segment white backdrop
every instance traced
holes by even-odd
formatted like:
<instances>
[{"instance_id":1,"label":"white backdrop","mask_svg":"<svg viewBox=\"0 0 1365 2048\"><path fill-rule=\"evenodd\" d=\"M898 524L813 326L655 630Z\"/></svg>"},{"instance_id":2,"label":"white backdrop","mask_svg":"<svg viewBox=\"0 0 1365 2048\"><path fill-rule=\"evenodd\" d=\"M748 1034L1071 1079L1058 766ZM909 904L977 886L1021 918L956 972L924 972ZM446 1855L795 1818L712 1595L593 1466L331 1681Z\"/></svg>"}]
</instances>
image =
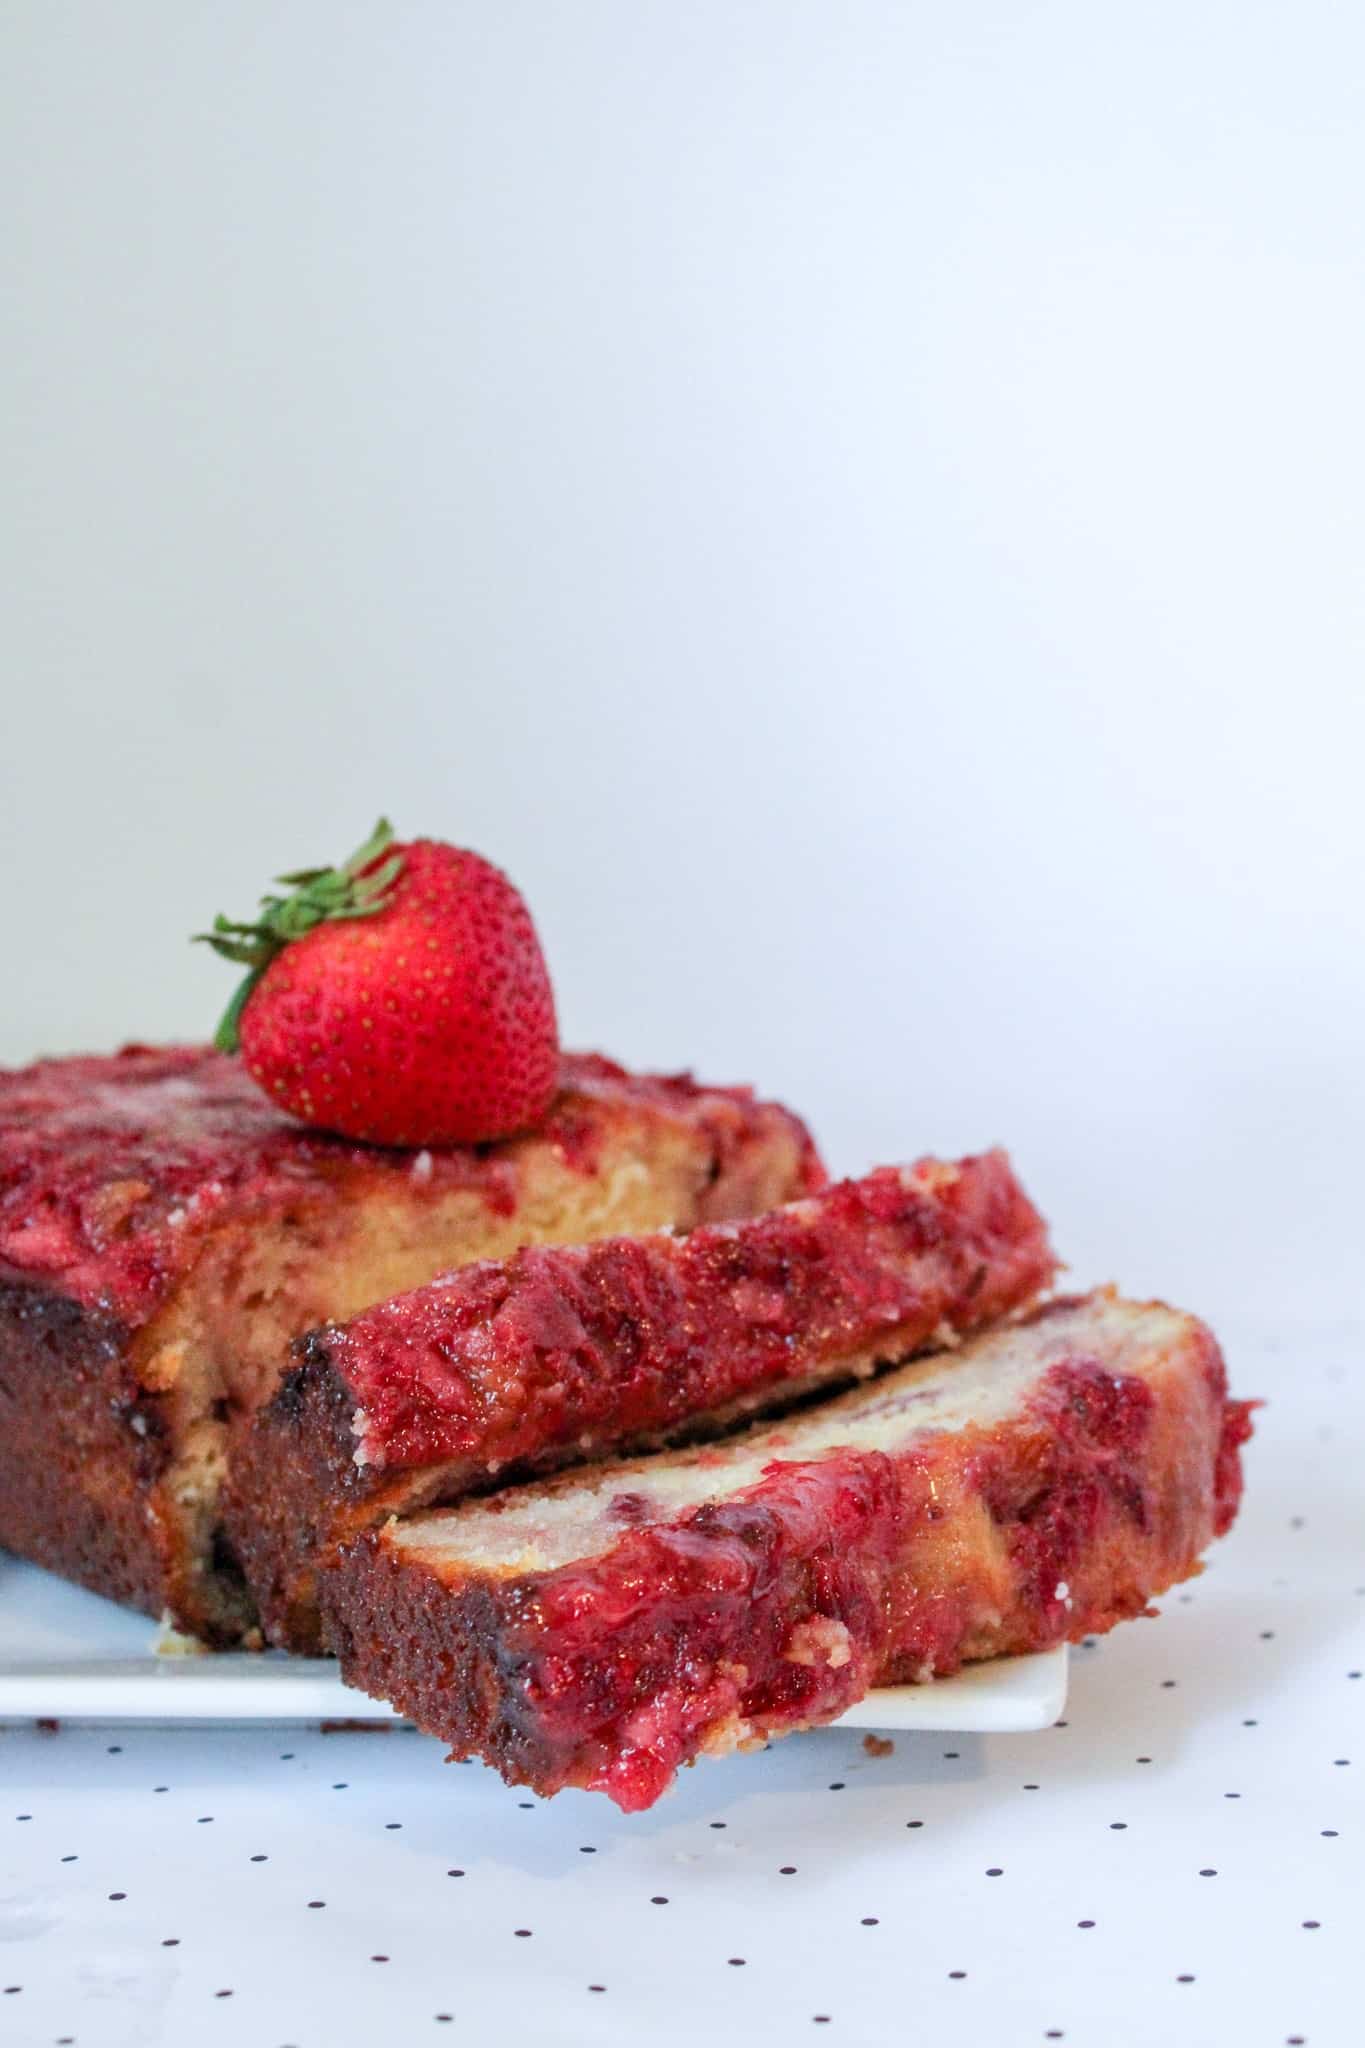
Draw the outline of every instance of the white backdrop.
<instances>
[{"instance_id":1,"label":"white backdrop","mask_svg":"<svg viewBox=\"0 0 1365 2048\"><path fill-rule=\"evenodd\" d=\"M228 972L184 939L219 907L241 914L272 870L348 850L378 813L487 851L524 885L552 959L566 1040L783 1092L810 1115L835 1165L1007 1140L1083 1279L1114 1275L1213 1312L1343 1317L1361 1305L1365 559L1365 23L1351 6L752 0L349 0L10 0L0 23L0 188L5 193L3 727L0 811L6 937L0 1057L208 1031Z\"/></svg>"}]
</instances>

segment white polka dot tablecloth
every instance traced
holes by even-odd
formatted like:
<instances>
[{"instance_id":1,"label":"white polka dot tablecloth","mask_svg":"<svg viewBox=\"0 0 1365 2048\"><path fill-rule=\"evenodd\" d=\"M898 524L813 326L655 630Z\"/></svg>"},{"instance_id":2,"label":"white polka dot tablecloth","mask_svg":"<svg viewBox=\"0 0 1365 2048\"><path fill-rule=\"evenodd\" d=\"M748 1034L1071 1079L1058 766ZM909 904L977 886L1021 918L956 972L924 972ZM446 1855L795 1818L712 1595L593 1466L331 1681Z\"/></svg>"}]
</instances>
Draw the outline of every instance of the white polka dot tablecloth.
<instances>
[{"instance_id":1,"label":"white polka dot tablecloth","mask_svg":"<svg viewBox=\"0 0 1365 2048\"><path fill-rule=\"evenodd\" d=\"M329 2048L365 2043L844 2043L1070 2044L1070 2048L1357 2048L1363 2029L1351 1983L1365 1901L1365 1518L1358 1460L1365 1434L1365 1332L1244 1337L1227 1345L1237 1391L1264 1394L1242 1520L1201 1577L1163 1602L1164 1614L1076 1652L1065 1719L1035 1736L898 1736L889 1752L854 1731L815 1734L692 1771L654 1812L628 1820L599 1797L531 1798L477 1765L444 1766L438 1746L406 1729L8 1727L0 1734L0 2041L8 2048L156 2048L156 2044Z\"/></svg>"}]
</instances>

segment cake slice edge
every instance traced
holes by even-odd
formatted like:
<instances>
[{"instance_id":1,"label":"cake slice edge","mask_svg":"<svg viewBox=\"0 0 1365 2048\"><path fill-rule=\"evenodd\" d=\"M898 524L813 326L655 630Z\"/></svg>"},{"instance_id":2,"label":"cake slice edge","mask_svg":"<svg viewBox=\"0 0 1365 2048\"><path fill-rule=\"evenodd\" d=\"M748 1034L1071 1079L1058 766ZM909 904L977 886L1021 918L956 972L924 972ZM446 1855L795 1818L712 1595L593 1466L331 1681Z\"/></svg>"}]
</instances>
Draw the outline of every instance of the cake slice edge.
<instances>
[{"instance_id":1,"label":"cake slice edge","mask_svg":"<svg viewBox=\"0 0 1365 2048\"><path fill-rule=\"evenodd\" d=\"M984 1657L1049 1648L1147 1611L1152 1598L1199 1569L1200 1554L1235 1516L1251 1404L1229 1400L1221 1351L1204 1324L1161 1303L1130 1303L1108 1290L1047 1306L1026 1320L886 1375L788 1422L757 1427L731 1443L617 1463L373 1530L335 1555L320 1579L324 1621L348 1682L385 1699L460 1755L483 1755L509 1780L547 1794L569 1785L605 1791L627 1812L653 1804L683 1763L834 1719L875 1684L927 1680Z\"/></svg>"}]
</instances>

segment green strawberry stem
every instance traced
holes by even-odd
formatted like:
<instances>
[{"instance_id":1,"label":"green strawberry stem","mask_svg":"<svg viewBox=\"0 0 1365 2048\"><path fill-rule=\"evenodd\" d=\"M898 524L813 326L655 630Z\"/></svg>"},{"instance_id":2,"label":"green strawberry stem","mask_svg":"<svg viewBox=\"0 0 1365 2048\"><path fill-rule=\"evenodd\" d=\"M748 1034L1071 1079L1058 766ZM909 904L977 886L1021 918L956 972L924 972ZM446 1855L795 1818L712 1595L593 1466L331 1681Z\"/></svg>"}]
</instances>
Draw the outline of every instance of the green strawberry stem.
<instances>
[{"instance_id":1,"label":"green strawberry stem","mask_svg":"<svg viewBox=\"0 0 1365 2048\"><path fill-rule=\"evenodd\" d=\"M370 918L384 909L404 864L401 852L379 859L393 840L393 827L382 817L365 843L339 867L296 870L274 879L293 891L289 896L265 895L260 900L261 914L253 923L240 923L216 915L212 931L194 935L193 943L206 943L218 954L250 970L235 991L217 1027L213 1041L218 1050L231 1054L238 1050L240 1020L246 1004L266 968L284 947L326 922Z\"/></svg>"}]
</instances>

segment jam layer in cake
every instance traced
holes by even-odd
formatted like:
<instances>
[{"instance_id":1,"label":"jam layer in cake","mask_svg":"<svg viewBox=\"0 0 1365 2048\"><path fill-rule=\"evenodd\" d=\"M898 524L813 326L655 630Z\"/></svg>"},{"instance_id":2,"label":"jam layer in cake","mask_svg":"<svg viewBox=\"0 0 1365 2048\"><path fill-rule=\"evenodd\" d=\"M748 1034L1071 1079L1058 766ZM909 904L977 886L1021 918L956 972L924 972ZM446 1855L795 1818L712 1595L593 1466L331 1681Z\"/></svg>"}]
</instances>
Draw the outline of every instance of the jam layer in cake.
<instances>
[{"instance_id":1,"label":"jam layer in cake","mask_svg":"<svg viewBox=\"0 0 1365 2048\"><path fill-rule=\"evenodd\" d=\"M702 1226L687 1235L617 1238L574 1248L527 1247L505 1262L475 1264L298 1343L298 1365L233 1446L227 1522L271 1640L304 1651L319 1647L312 1559L386 1515L455 1499L508 1470L519 1475L721 1424L839 1378L847 1379L1020 1309L1049 1284L1056 1268L1044 1225L1000 1152L960 1161L883 1169L748 1221Z\"/></svg>"},{"instance_id":2,"label":"jam layer in cake","mask_svg":"<svg viewBox=\"0 0 1365 2048\"><path fill-rule=\"evenodd\" d=\"M237 1062L200 1048L133 1048L114 1056L58 1060L0 1074L0 1544L216 1643L235 1640L254 1625L251 1603L223 1539L218 1506L230 1420L273 1393L292 1337L472 1259L504 1257L528 1241L572 1241L749 1214L819 1187L824 1175L802 1124L744 1090L706 1089L684 1077L638 1077L596 1056L566 1057L560 1093L540 1128L497 1145L408 1152L365 1146L312 1131L272 1109Z\"/></svg>"},{"instance_id":3,"label":"jam layer in cake","mask_svg":"<svg viewBox=\"0 0 1365 2048\"><path fill-rule=\"evenodd\" d=\"M1144 1612L1153 1596L1196 1571L1201 1550L1232 1523L1241 1490L1239 1447L1249 1432L1248 1404L1229 1400L1218 1344L1200 1322L1159 1304L1134 1305L1107 1293L1052 1305L962 1347L892 1371L863 1388L724 1444L599 1467L373 1530L337 1554L320 1576L323 1614L346 1677L452 1744L453 1756L483 1755L510 1780L549 1793L568 1785L606 1791L625 1811L651 1805L683 1763L833 1719L875 1684L929 1680L974 1659L1046 1648Z\"/></svg>"}]
</instances>

